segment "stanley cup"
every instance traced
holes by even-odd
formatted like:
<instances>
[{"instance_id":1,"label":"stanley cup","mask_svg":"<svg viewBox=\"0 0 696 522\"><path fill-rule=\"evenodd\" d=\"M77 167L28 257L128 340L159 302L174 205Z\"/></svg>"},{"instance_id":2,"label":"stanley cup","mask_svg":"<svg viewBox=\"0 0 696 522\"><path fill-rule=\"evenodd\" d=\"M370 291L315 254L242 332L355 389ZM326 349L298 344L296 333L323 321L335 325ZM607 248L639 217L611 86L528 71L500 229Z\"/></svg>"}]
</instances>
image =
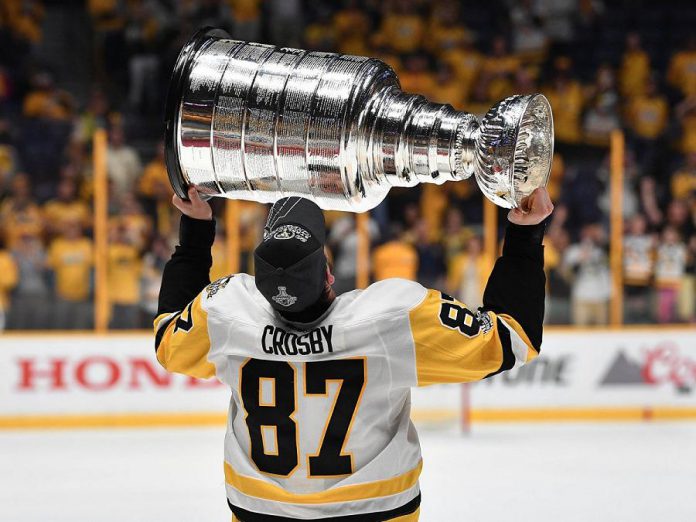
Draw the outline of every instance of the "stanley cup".
<instances>
[{"instance_id":1,"label":"stanley cup","mask_svg":"<svg viewBox=\"0 0 696 522\"><path fill-rule=\"evenodd\" d=\"M313 199L321 208L359 212L378 206L392 186L409 187L423 182L439 184L475 176L481 191L495 204L509 208L519 206L522 199L548 180L553 152L553 122L549 103L542 94L509 97L495 105L480 122L471 114L455 111L451 106L431 103L421 96L402 92L393 69L377 59L302 50L231 40L223 30L205 29L197 33L182 50L175 67L167 101L166 160L170 179L177 194L183 198L192 183L201 194L269 203L293 194Z\"/></svg>"}]
</instances>

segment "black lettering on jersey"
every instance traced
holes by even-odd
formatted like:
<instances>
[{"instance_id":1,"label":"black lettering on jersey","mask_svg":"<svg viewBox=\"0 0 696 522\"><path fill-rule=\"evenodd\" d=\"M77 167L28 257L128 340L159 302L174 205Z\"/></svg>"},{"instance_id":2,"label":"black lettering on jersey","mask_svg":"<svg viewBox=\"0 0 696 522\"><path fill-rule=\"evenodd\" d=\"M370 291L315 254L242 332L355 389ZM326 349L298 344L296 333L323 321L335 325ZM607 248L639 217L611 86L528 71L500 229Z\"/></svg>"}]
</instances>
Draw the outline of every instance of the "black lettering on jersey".
<instances>
[{"instance_id":1,"label":"black lettering on jersey","mask_svg":"<svg viewBox=\"0 0 696 522\"><path fill-rule=\"evenodd\" d=\"M261 335L261 347L264 353L283 356L290 355L304 355L328 353L333 353L333 345L332 341L333 325L324 326L318 327L306 332L300 333L289 332L280 327L272 325L266 325Z\"/></svg>"},{"instance_id":2,"label":"black lettering on jersey","mask_svg":"<svg viewBox=\"0 0 696 522\"><path fill-rule=\"evenodd\" d=\"M185 332L189 332L193 327L192 308L193 302L191 302L186 308L179 316L176 321L175 326L173 333L175 333L180 330Z\"/></svg>"},{"instance_id":3,"label":"black lettering on jersey","mask_svg":"<svg viewBox=\"0 0 696 522\"><path fill-rule=\"evenodd\" d=\"M481 323L478 317L465 307L458 304L454 298L446 294L441 292L442 302L439 315L440 322L446 327L451 329L455 329L468 337L474 337L479 334L481 327Z\"/></svg>"},{"instance_id":4,"label":"black lettering on jersey","mask_svg":"<svg viewBox=\"0 0 696 522\"><path fill-rule=\"evenodd\" d=\"M298 464L297 437L297 426L291 415L295 412L295 368L286 362L250 359L241 367L240 392L246 414L245 420L249 431L252 459L260 471L274 475L287 476L292 473ZM275 396L272 405L260 405L260 382L261 378L274 380ZM276 452L271 454L267 453L264 444L262 427L275 427L276 439Z\"/></svg>"},{"instance_id":5,"label":"black lettering on jersey","mask_svg":"<svg viewBox=\"0 0 696 522\"><path fill-rule=\"evenodd\" d=\"M310 476L328 476L347 475L353 473L352 455L343 452L365 383L366 368L364 359L346 359L305 363L305 392L308 396L312 394L323 395L328 394L327 385L328 381L340 380L340 385L334 405L334 409L326 426L318 454L308 457Z\"/></svg>"},{"instance_id":6,"label":"black lettering on jersey","mask_svg":"<svg viewBox=\"0 0 696 522\"><path fill-rule=\"evenodd\" d=\"M295 366L287 362L256 359L248 359L240 368L240 394L251 445L251 458L261 472L288 477L297 467L299 459L298 426L292 416L296 409L297 386ZM353 459L351 454L344 451L367 379L367 369L365 357L304 363L304 394L308 397L318 394L317 400L322 400L322 396L329 400L329 381L340 383L335 398L316 452L307 456L310 477L340 476L353 473ZM263 427L274 427L276 435L276 452L268 453L264 445ZM267 404L263 404L261 396L261 379L273 379L274 398Z\"/></svg>"},{"instance_id":7,"label":"black lettering on jersey","mask_svg":"<svg viewBox=\"0 0 696 522\"><path fill-rule=\"evenodd\" d=\"M262 348L265 353L272 354L273 352L272 336L273 334L273 326L267 325L264 329L262 336L261 342L262 344ZM266 336L270 336L269 340Z\"/></svg>"}]
</instances>

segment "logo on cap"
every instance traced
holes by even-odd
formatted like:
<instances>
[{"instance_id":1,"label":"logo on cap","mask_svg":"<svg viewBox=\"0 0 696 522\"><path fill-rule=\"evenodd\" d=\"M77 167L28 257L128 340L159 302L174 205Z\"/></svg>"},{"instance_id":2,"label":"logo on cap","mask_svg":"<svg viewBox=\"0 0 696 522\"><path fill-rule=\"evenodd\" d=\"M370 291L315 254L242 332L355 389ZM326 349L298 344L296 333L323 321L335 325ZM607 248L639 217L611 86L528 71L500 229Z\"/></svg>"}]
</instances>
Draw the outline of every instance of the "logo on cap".
<instances>
[{"instance_id":1,"label":"logo on cap","mask_svg":"<svg viewBox=\"0 0 696 522\"><path fill-rule=\"evenodd\" d=\"M289 295L286 291L286 286L277 286L279 292L278 295L272 297L273 301L274 301L282 306L287 307L291 306L297 301L297 297Z\"/></svg>"},{"instance_id":2,"label":"logo on cap","mask_svg":"<svg viewBox=\"0 0 696 522\"><path fill-rule=\"evenodd\" d=\"M286 224L287 225L282 225L273 230L271 234L274 239L283 240L296 239L304 243L309 239L310 233L302 227Z\"/></svg>"}]
</instances>

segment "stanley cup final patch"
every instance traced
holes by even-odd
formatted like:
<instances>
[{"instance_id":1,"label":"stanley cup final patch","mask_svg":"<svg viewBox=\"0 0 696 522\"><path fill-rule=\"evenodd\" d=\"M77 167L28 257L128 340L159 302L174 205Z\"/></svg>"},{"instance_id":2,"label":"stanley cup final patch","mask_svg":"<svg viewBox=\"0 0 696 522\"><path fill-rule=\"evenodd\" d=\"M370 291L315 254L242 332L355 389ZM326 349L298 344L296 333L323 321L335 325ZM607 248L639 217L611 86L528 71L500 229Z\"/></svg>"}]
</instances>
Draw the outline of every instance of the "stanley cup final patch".
<instances>
[{"instance_id":1,"label":"stanley cup final patch","mask_svg":"<svg viewBox=\"0 0 696 522\"><path fill-rule=\"evenodd\" d=\"M269 237L279 240L283 240L296 239L304 243L308 240L311 235L307 230L299 226L288 224L282 225L274 229Z\"/></svg>"},{"instance_id":2,"label":"stanley cup final patch","mask_svg":"<svg viewBox=\"0 0 696 522\"><path fill-rule=\"evenodd\" d=\"M286 292L286 286L278 286L278 291L279 291L278 295L272 297L273 301L274 301L282 306L287 307L291 306L297 301L297 297L290 295Z\"/></svg>"}]
</instances>

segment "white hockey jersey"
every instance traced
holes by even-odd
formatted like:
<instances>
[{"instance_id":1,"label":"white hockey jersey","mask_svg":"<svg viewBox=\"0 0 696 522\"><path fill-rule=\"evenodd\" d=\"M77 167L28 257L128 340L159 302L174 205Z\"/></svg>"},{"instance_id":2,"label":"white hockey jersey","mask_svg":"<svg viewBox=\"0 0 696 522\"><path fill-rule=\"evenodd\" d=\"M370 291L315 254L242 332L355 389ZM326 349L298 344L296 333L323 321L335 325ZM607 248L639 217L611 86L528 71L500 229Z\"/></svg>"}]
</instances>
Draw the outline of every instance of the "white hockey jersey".
<instances>
[{"instance_id":1,"label":"white hockey jersey","mask_svg":"<svg viewBox=\"0 0 696 522\"><path fill-rule=\"evenodd\" d=\"M322 318L311 324L289 324L280 318L257 290L252 276L241 274L210 283L182 312L160 315L155 323L159 341L157 358L166 369L200 378L216 377L232 389L223 463L229 504L250 512L302 520L389 512L418 498L421 457L418 438L410 419L410 387L436 383L477 381L500 370L504 361L518 365L537 357L537 352L518 323L509 316L485 312L473 312L449 296L410 281L392 278L338 297ZM416 514L398 520L417 520Z\"/></svg>"}]
</instances>

